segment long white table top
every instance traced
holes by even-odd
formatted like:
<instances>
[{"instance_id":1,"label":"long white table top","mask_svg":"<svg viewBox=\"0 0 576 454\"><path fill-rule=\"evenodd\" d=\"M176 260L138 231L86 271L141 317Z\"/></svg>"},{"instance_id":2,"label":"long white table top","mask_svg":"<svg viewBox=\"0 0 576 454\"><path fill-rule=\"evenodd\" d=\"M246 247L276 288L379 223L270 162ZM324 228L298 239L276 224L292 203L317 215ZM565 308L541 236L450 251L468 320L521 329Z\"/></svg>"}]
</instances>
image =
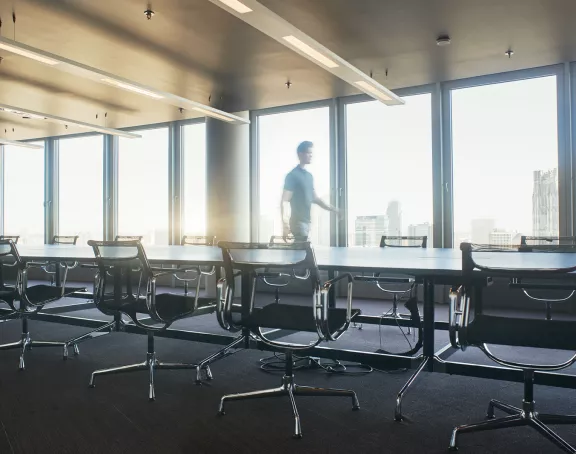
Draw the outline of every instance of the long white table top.
<instances>
[{"instance_id":1,"label":"long white table top","mask_svg":"<svg viewBox=\"0 0 576 454\"><path fill-rule=\"evenodd\" d=\"M318 265L323 269L342 270L361 272L383 271L416 275L462 275L462 255L459 249L411 248L397 248L315 247L315 253ZM495 267L525 269L565 268L576 265L576 253L532 253L509 252L505 253L486 253L476 254L478 262ZM222 253L218 247L198 246L146 246L145 250L150 262L180 265L217 265L222 263ZM65 261L94 262L93 249L87 246L53 245L27 246L22 244L17 250L25 260L34 261L60 260ZM253 251L251 256L256 262L267 262L267 250Z\"/></svg>"}]
</instances>

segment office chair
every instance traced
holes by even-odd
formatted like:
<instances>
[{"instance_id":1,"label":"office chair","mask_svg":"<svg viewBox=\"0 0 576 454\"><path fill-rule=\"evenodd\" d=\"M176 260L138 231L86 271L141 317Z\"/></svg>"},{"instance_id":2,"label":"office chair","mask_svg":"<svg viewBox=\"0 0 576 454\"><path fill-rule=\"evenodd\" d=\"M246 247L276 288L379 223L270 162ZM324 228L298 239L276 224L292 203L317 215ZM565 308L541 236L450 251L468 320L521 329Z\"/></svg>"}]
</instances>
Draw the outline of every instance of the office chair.
<instances>
[{"instance_id":1,"label":"office chair","mask_svg":"<svg viewBox=\"0 0 576 454\"><path fill-rule=\"evenodd\" d=\"M7 267L15 267L17 263L15 262L11 264L7 263L2 264L4 265L4 266L0 266L0 290L5 290L9 288L13 288L12 286L8 286L5 282L3 270L3 269L5 265ZM16 244L17 244L20 237L17 235L0 235L0 240L11 240Z\"/></svg>"},{"instance_id":2,"label":"office chair","mask_svg":"<svg viewBox=\"0 0 576 454\"><path fill-rule=\"evenodd\" d=\"M175 279L184 283L184 294L187 295L189 290L189 283L196 281L196 295L199 296L202 277L204 277L206 282L209 276L215 275L216 270L216 266L208 267L196 266L194 267L186 267L186 278L177 273L173 274ZM216 243L216 236L198 236L184 235L181 241L181 245L192 246L214 246ZM194 277L187 277L188 273L196 274Z\"/></svg>"},{"instance_id":3,"label":"office chair","mask_svg":"<svg viewBox=\"0 0 576 454\"><path fill-rule=\"evenodd\" d=\"M551 245L538 250L509 247L475 245L468 243L461 243L464 286L450 292L449 336L452 346L464 350L469 346L477 347L490 359L501 365L522 371L524 378L524 394L521 408L495 400L489 402L486 421L455 427L449 445L451 450L457 450L459 436L464 433L522 426L531 426L566 453L576 453L576 449L549 428L546 424L576 424L576 415L559 415L536 412L534 397L534 371L551 371L563 369L576 363L576 354L561 364L528 364L500 358L491 351L488 344L576 351L576 322L569 320L525 319L490 315L484 311L483 287L490 284L493 277L508 278L512 289L522 290L526 282L531 282L533 288L544 290L576 290L576 280L573 274L576 269L576 246ZM502 411L508 415L494 420L495 409ZM562 258L561 252L573 252L566 258ZM537 254L545 251L549 254ZM551 252L558 252L551 257Z\"/></svg>"},{"instance_id":4,"label":"office chair","mask_svg":"<svg viewBox=\"0 0 576 454\"><path fill-rule=\"evenodd\" d=\"M388 318L396 320L410 320L412 315L398 313L398 302L403 298L408 297L409 302L417 298L417 283L415 278L410 276L381 276L381 273L376 273L371 276L355 276L355 281L366 282L370 282L376 284L377 288L383 292L393 297L393 304L391 310L383 315L383 318ZM380 248L427 248L427 236L381 236ZM411 335L411 328L408 326L407 334ZM390 283L393 287L384 285Z\"/></svg>"},{"instance_id":5,"label":"office chair","mask_svg":"<svg viewBox=\"0 0 576 454\"><path fill-rule=\"evenodd\" d=\"M46 262L42 265L38 264L44 272L50 276L50 284L53 285L57 282L57 274L59 274L59 271L57 267L66 268L68 271L78 266L77 262ZM76 245L79 237L78 235L70 236L54 235L50 244L55 245L59 244L62 245Z\"/></svg>"},{"instance_id":6,"label":"office chair","mask_svg":"<svg viewBox=\"0 0 576 454\"><path fill-rule=\"evenodd\" d=\"M309 276L308 270L304 275L300 276L292 269L290 273L282 272L275 272L274 270L266 269L260 273L261 281L266 285L274 288L274 299L275 303L279 303L280 299L280 288L288 286L292 279L308 280ZM272 235L269 242L270 245L279 244L292 244L296 241L293 235L286 236L278 236Z\"/></svg>"},{"instance_id":7,"label":"office chair","mask_svg":"<svg viewBox=\"0 0 576 454\"><path fill-rule=\"evenodd\" d=\"M93 248L98 268L96 293L94 300L98 309L105 314L119 317L123 314L129 317L134 324L146 332L148 337L148 347L146 360L140 363L94 371L91 376L89 385L93 388L96 376L143 370L147 370L149 374L149 400L155 400L154 373L156 369L195 369L199 373L197 364L174 363L160 363L156 357L154 345L154 333L166 330L174 322L185 317L208 314L216 311L216 303L204 298L200 299L178 294L166 293L156 294L156 279L162 275L171 275L173 271L154 272L149 263L142 245L139 241L95 241L91 240L87 243ZM121 272L123 268L131 271L135 269L140 270L140 282L144 282L145 290L138 285L137 294L133 294L127 283L125 287L122 285ZM109 278L112 269L113 279Z\"/></svg>"},{"instance_id":8,"label":"office chair","mask_svg":"<svg viewBox=\"0 0 576 454\"><path fill-rule=\"evenodd\" d=\"M63 347L63 356L67 358L69 342L63 342L33 341L30 336L28 325L28 320L49 304L59 300L76 292L86 290L82 288L66 287L67 271L65 267L61 286L57 286L40 284L28 287L27 282L28 270L36 266L31 263L26 263L20 256L13 240L0 240L0 267L6 266L6 262L15 267L17 271L15 287L3 287L0 291L0 300L8 304L13 311L1 317L4 319L9 318L20 318L22 322L22 330L21 339L17 342L0 345L0 350L12 349L16 348L20 349L19 370L25 370L25 352L33 347Z\"/></svg>"},{"instance_id":9,"label":"office chair","mask_svg":"<svg viewBox=\"0 0 576 454\"><path fill-rule=\"evenodd\" d=\"M576 246L576 237L569 237L521 236L521 249L528 249L534 248L538 249L549 245L570 246ZM547 320L552 320L552 305L556 303L561 303L570 300L576 292L574 291L568 292L567 296L552 298L542 298L541 296L537 296L529 292L531 289L529 285L522 289L525 295L532 300L542 302L545 304L545 316Z\"/></svg>"},{"instance_id":10,"label":"office chair","mask_svg":"<svg viewBox=\"0 0 576 454\"><path fill-rule=\"evenodd\" d=\"M297 385L294 380L293 365L293 352L309 350L323 341L335 341L348 329L352 318L360 312L352 308L352 295L353 279L350 274L344 274L321 285L315 255L309 242L289 244L247 243L218 242L222 251L225 276L218 284L218 321L223 328L230 331L242 330L243 334L247 339L251 335L264 344L284 351L286 359L284 375L278 388L222 396L218 414L225 415L225 402L270 397L288 396L291 402L295 421L294 437L301 438L302 434L300 420L294 396L338 396L351 398L353 409L359 409L359 403L355 392L350 390L330 389ZM306 306L280 303L272 303L262 307L255 307L256 285L265 275L259 274L266 269L273 269L290 273L292 269L307 270L309 274L311 304ZM273 340L267 337L261 328L281 329L315 333L309 343L303 344ZM348 292L346 308L328 308L328 293L339 280L346 280L348 284ZM250 295L249 301L243 300L241 307L234 304L235 290L235 278L243 274L249 277L250 288L242 290L244 295Z\"/></svg>"}]
</instances>

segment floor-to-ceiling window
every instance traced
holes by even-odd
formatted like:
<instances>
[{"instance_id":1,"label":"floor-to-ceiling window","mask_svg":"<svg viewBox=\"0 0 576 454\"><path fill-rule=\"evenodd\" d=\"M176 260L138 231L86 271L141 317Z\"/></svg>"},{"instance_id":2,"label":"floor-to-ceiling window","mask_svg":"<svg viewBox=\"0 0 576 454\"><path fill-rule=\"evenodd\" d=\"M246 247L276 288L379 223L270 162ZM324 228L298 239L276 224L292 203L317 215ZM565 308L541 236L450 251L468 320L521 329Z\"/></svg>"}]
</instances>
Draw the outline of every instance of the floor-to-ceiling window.
<instances>
[{"instance_id":1,"label":"floor-to-ceiling window","mask_svg":"<svg viewBox=\"0 0 576 454\"><path fill-rule=\"evenodd\" d=\"M206 231L206 148L205 123L195 123L182 126L183 166L183 234L198 235L204 235L211 233Z\"/></svg>"},{"instance_id":2,"label":"floor-to-ceiling window","mask_svg":"<svg viewBox=\"0 0 576 454\"><path fill-rule=\"evenodd\" d=\"M168 177L168 168L169 158L168 154L169 140L168 128L162 128L141 130L137 132L143 137L137 139L119 138L118 203L118 235L142 236L144 244L168 244L169 234Z\"/></svg>"},{"instance_id":3,"label":"floor-to-ceiling window","mask_svg":"<svg viewBox=\"0 0 576 454\"><path fill-rule=\"evenodd\" d=\"M102 135L59 139L58 143L59 157L59 178L58 231L59 235L79 235L78 244L85 244L89 239L103 240L103 139Z\"/></svg>"},{"instance_id":4,"label":"floor-to-ceiling window","mask_svg":"<svg viewBox=\"0 0 576 454\"><path fill-rule=\"evenodd\" d=\"M309 109L262 115L258 117L259 201L259 222L258 235L259 241L268 241L272 235L282 235L282 222L280 212L281 199L286 175L298 165L297 146L304 141L311 141L314 145L312 162L307 168L313 175L316 194L330 204L330 115L328 106ZM317 245L330 245L330 213L314 205L312 208L311 219L310 240Z\"/></svg>"},{"instance_id":5,"label":"floor-to-ceiling window","mask_svg":"<svg viewBox=\"0 0 576 454\"><path fill-rule=\"evenodd\" d=\"M463 241L496 244L518 244L522 235L555 236L559 235L558 170L557 81L556 75L456 89L450 91L452 122L454 244L455 248Z\"/></svg>"},{"instance_id":6,"label":"floor-to-ceiling window","mask_svg":"<svg viewBox=\"0 0 576 454\"><path fill-rule=\"evenodd\" d=\"M20 235L19 244L44 244L44 150L10 146L4 146L4 205L3 222L5 235ZM33 142L42 146L44 142Z\"/></svg>"},{"instance_id":7,"label":"floor-to-ceiling window","mask_svg":"<svg viewBox=\"0 0 576 454\"><path fill-rule=\"evenodd\" d=\"M432 245L433 213L432 182L432 139L431 94L425 93L405 97L406 105L388 107L377 101L360 102L346 105L346 141L348 237L348 246L379 246L382 235L399 236L428 236L428 243Z\"/></svg>"}]
</instances>

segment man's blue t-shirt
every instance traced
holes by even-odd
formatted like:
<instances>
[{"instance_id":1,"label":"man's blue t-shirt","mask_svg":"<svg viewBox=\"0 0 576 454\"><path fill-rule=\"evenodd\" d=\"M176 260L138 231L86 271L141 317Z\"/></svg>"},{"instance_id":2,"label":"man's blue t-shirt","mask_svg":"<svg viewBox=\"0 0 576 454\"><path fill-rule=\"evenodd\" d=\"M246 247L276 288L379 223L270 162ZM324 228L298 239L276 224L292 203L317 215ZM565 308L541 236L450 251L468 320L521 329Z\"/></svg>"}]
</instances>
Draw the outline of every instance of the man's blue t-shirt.
<instances>
[{"instance_id":1,"label":"man's blue t-shirt","mask_svg":"<svg viewBox=\"0 0 576 454\"><path fill-rule=\"evenodd\" d=\"M314 190L313 177L311 173L297 165L285 178L284 190L291 191L293 195L290 201L291 207L291 214L290 223L298 222L311 223L311 208L314 198Z\"/></svg>"}]
</instances>

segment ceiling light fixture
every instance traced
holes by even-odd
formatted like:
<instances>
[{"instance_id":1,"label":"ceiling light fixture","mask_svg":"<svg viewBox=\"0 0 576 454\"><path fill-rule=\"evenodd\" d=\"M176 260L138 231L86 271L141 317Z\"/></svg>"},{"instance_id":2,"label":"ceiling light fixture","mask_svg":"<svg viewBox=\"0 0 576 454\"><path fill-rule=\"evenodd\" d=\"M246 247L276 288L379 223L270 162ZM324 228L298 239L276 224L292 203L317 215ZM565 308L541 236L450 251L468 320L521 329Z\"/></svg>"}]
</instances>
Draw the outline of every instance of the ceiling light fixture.
<instances>
[{"instance_id":1,"label":"ceiling light fixture","mask_svg":"<svg viewBox=\"0 0 576 454\"><path fill-rule=\"evenodd\" d=\"M392 99L376 87L365 81L358 81L354 84L363 91L366 92L372 96L377 98L379 100L384 101L389 101Z\"/></svg>"},{"instance_id":2,"label":"ceiling light fixture","mask_svg":"<svg viewBox=\"0 0 576 454\"><path fill-rule=\"evenodd\" d=\"M246 14L244 13L252 12L252 9L251 9L238 0L218 0L230 8L241 14Z\"/></svg>"},{"instance_id":3,"label":"ceiling light fixture","mask_svg":"<svg viewBox=\"0 0 576 454\"><path fill-rule=\"evenodd\" d=\"M152 98L159 99L163 98L163 96L141 88L137 87L133 85L116 80L107 78L103 78L102 81L111 85L114 85L121 88L141 94L152 97Z\"/></svg>"},{"instance_id":4,"label":"ceiling light fixture","mask_svg":"<svg viewBox=\"0 0 576 454\"><path fill-rule=\"evenodd\" d=\"M179 96L171 93L161 91L115 75L51 53L46 52L40 49L34 48L0 36L0 48L4 49L22 56L30 58L65 72L92 80L99 83L105 83L135 93L140 94L157 99L161 101L179 108L184 108L188 110L194 110L197 108L205 109L208 115L221 120L226 117L228 122L236 124L250 124L249 120L240 117Z\"/></svg>"},{"instance_id":5,"label":"ceiling light fixture","mask_svg":"<svg viewBox=\"0 0 576 454\"><path fill-rule=\"evenodd\" d=\"M294 47L320 63L329 68L335 68L339 66L339 65L325 56L321 53L314 49L310 46L294 36L290 35L289 36L285 36L282 38L289 43Z\"/></svg>"},{"instance_id":6,"label":"ceiling light fixture","mask_svg":"<svg viewBox=\"0 0 576 454\"><path fill-rule=\"evenodd\" d=\"M44 113L37 112L17 107L1 104L0 105L0 110L12 114L22 117L26 116L32 119L37 119L66 125L75 126L93 131L116 136L128 138L141 138L141 135L116 129L110 128L79 121Z\"/></svg>"},{"instance_id":7,"label":"ceiling light fixture","mask_svg":"<svg viewBox=\"0 0 576 454\"><path fill-rule=\"evenodd\" d=\"M360 70L291 24L256 0L242 0L242 4L237 0L208 0L211 2L294 51L336 76L361 90L365 93L387 105L398 105L405 104L404 100ZM239 9L230 6L230 2L239 3L244 7ZM251 14L245 14L249 9Z\"/></svg>"},{"instance_id":8,"label":"ceiling light fixture","mask_svg":"<svg viewBox=\"0 0 576 454\"><path fill-rule=\"evenodd\" d=\"M0 145L8 145L26 148L33 149L44 149L43 145L39 145L27 142L16 141L3 138L0 138Z\"/></svg>"},{"instance_id":9,"label":"ceiling light fixture","mask_svg":"<svg viewBox=\"0 0 576 454\"><path fill-rule=\"evenodd\" d=\"M196 107L192 109L196 111L197 111L205 115L205 116L209 116L218 119L229 122L232 122L233 120L225 116L219 114L215 112L211 112L203 108L197 107Z\"/></svg>"},{"instance_id":10,"label":"ceiling light fixture","mask_svg":"<svg viewBox=\"0 0 576 454\"><path fill-rule=\"evenodd\" d=\"M451 40L449 36L447 35L441 35L437 38L436 43L439 47L442 47L447 46L451 44Z\"/></svg>"},{"instance_id":11,"label":"ceiling light fixture","mask_svg":"<svg viewBox=\"0 0 576 454\"><path fill-rule=\"evenodd\" d=\"M0 42L0 48L15 54L32 59L45 64L53 66L59 63L58 61L44 56L38 53L32 48L21 43L17 43L17 45L4 42ZM8 40L2 40L5 41L10 41Z\"/></svg>"}]
</instances>

